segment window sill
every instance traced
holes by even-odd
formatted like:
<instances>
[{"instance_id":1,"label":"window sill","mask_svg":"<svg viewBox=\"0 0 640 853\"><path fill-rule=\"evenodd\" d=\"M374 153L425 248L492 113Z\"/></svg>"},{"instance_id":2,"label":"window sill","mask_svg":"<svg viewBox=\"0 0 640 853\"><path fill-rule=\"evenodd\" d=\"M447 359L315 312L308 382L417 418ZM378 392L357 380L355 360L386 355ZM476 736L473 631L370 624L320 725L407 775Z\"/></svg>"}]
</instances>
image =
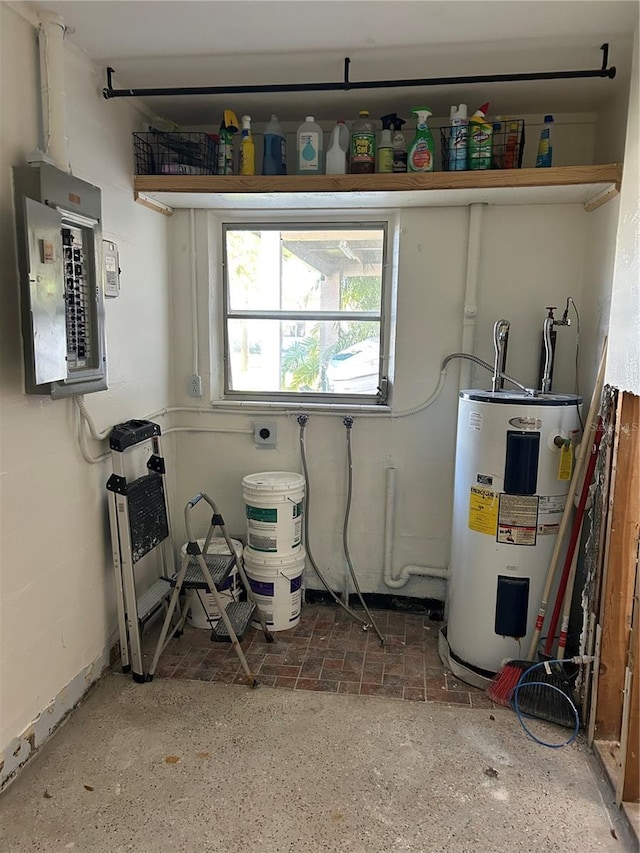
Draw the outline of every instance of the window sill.
<instances>
[{"instance_id":1,"label":"window sill","mask_svg":"<svg viewBox=\"0 0 640 853\"><path fill-rule=\"evenodd\" d=\"M227 409L235 412L250 411L260 412L269 411L284 414L311 413L343 414L366 413L371 414L376 413L388 415L392 415L393 411L391 406L387 404L367 403L354 403L342 402L330 403L322 402L316 403L305 401L265 401L224 399L210 400L210 404L213 409L223 410Z\"/></svg>"}]
</instances>

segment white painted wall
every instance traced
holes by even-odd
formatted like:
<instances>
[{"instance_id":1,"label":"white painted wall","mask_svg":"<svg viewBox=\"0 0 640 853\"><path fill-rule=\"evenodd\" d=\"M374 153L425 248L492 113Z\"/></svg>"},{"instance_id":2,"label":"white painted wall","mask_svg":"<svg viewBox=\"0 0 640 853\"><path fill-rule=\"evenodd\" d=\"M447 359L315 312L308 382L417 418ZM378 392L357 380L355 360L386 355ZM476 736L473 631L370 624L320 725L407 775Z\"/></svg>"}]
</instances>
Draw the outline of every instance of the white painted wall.
<instances>
[{"instance_id":1,"label":"white painted wall","mask_svg":"<svg viewBox=\"0 0 640 853\"><path fill-rule=\"evenodd\" d=\"M452 364L443 395L430 409L412 417L395 420L356 418L353 430L355 492L352 510L350 545L353 559L364 592L389 592L382 582L383 526L385 468L397 467L397 504L394 569L408 563L446 567L448 560L455 439L458 368ZM546 305L562 305L569 294L581 305L591 296L585 292L585 250L590 216L578 205L485 208L479 288L476 354L493 361L491 330L496 318L504 316L512 321L508 369L529 385L537 381L540 333ZM401 210L394 408L407 409L427 398L436 385L442 357L460 347L469 212L466 208ZM254 448L252 435L179 435L176 503L181 508L192 492L206 488L221 504L231 531L244 533L241 481L245 474L262 470L301 470L295 416L278 416L278 449ZM311 540L317 561L338 590L343 588L342 521L346 495L346 439L341 417L311 416L306 431L312 483ZM198 291L202 373L206 372L208 341L212 340L214 397L220 390L220 372L217 325L220 302L220 267L215 250L217 232L224 217L198 213ZM181 342L174 359L177 405L190 406L195 402L184 393L191 369L188 291L188 211L178 212L171 219L173 279L182 283L174 292L174 337ZM575 328L559 331L555 389L573 391ZM235 428L250 428L257 417L240 412L229 414L209 411L208 415L181 413L180 423ZM444 597L444 581L413 579L401 590L404 595ZM208 218L212 243L211 268L206 270L205 224ZM475 374L478 387L489 388L490 374L482 370ZM309 588L320 587L310 571L307 576ZM208 301L212 301L211 329L207 329Z\"/></svg>"},{"instance_id":2,"label":"white painted wall","mask_svg":"<svg viewBox=\"0 0 640 853\"><path fill-rule=\"evenodd\" d=\"M25 163L26 154L39 145L36 30L6 4L0 4L1 74L0 267L2 271L2 311L0 315L1 454L0 471L0 750L6 758L0 781L12 770L16 740L45 707L83 674L90 680L100 674L100 663L105 661L116 624L105 493L110 464L87 465L80 455L75 435L74 404L24 393L14 229L11 166ZM103 235L119 243L123 290L119 299L107 301L106 312L110 391L87 396L86 402L100 429L167 404L169 397L169 326L167 220L133 203L131 188L132 165L129 132L140 126L140 117L130 104L105 102L100 95L100 73L75 53L66 52L65 73L69 158L74 174L103 188Z\"/></svg>"},{"instance_id":3,"label":"white painted wall","mask_svg":"<svg viewBox=\"0 0 640 853\"><path fill-rule=\"evenodd\" d=\"M620 198L620 216L616 247L616 258L611 305L609 354L607 365L606 381L623 391L640 395L640 117L639 113L640 91L640 51L639 30L637 26L634 38L634 55L631 80L623 179Z\"/></svg>"}]
</instances>

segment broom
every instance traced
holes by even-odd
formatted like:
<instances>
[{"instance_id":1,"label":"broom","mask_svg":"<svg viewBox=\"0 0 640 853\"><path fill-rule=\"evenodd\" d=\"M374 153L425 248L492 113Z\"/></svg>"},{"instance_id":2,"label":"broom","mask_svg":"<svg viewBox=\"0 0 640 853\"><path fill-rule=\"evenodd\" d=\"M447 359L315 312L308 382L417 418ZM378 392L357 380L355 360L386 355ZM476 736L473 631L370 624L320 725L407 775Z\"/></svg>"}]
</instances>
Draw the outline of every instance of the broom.
<instances>
[{"instance_id":1,"label":"broom","mask_svg":"<svg viewBox=\"0 0 640 853\"><path fill-rule=\"evenodd\" d=\"M583 441L577 456L554 548L528 653L528 660L508 660L492 680L487 690L488 697L498 704L510 707L513 693L521 678L534 662L547 610L549 598L559 560L564 539L571 515L574 498L580 482L585 454ZM584 427L584 435L591 433L595 422L604 383L607 343L605 338L598 372L588 414Z\"/></svg>"},{"instance_id":2,"label":"broom","mask_svg":"<svg viewBox=\"0 0 640 853\"><path fill-rule=\"evenodd\" d=\"M525 714L571 728L575 725L576 714L574 708L572 686L563 665L566 648L569 621L578 557L578 544L583 523L586 505L602 438L604 432L601 418L599 418L583 483L579 502L574 519L570 540L554 607L543 652L543 663L522 673L516 687L519 710ZM554 639L563 602L562 622L556 660L547 663L551 657ZM525 687L529 682L533 682L529 688Z\"/></svg>"}]
</instances>

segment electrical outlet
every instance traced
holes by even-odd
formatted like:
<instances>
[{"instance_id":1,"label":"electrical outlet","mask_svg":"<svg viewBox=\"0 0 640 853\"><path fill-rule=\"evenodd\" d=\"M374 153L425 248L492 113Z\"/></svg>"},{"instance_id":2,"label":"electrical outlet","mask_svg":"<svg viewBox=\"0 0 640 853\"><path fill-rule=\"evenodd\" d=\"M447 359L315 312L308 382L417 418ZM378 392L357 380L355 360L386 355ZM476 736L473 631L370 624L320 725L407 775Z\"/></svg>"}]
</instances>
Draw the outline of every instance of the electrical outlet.
<instances>
[{"instance_id":1,"label":"electrical outlet","mask_svg":"<svg viewBox=\"0 0 640 853\"><path fill-rule=\"evenodd\" d=\"M197 374L192 374L189 385L189 395L196 397L202 397L202 381L201 376Z\"/></svg>"},{"instance_id":2,"label":"electrical outlet","mask_svg":"<svg viewBox=\"0 0 640 853\"><path fill-rule=\"evenodd\" d=\"M264 447L275 448L277 444L277 426L275 422L254 422L254 440L257 447Z\"/></svg>"}]
</instances>

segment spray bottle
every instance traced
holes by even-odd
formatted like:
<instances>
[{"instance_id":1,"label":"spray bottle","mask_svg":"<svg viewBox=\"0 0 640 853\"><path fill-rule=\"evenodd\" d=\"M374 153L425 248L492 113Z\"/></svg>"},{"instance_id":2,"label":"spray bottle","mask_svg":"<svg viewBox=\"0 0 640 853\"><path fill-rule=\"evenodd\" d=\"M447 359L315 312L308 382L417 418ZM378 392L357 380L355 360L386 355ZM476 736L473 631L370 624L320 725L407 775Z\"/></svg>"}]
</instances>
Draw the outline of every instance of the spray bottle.
<instances>
[{"instance_id":1,"label":"spray bottle","mask_svg":"<svg viewBox=\"0 0 640 853\"><path fill-rule=\"evenodd\" d=\"M326 174L347 174L347 151L349 143L349 139L344 120L339 120L333 130L331 135L330 144L326 154Z\"/></svg>"},{"instance_id":2,"label":"spray bottle","mask_svg":"<svg viewBox=\"0 0 640 853\"><path fill-rule=\"evenodd\" d=\"M468 135L468 129L467 104L461 104L457 107L453 104L450 109L450 128L448 152L448 165L449 171L466 170L468 161L467 153Z\"/></svg>"},{"instance_id":3,"label":"spray bottle","mask_svg":"<svg viewBox=\"0 0 640 853\"><path fill-rule=\"evenodd\" d=\"M483 170L491 168L492 143L493 124L485 119L489 108L489 103L485 103L474 113L469 121L469 139L468 143L469 161L469 169L474 170Z\"/></svg>"},{"instance_id":4,"label":"spray bottle","mask_svg":"<svg viewBox=\"0 0 640 853\"><path fill-rule=\"evenodd\" d=\"M391 129L397 117L396 113L381 117L383 127L380 141L377 148L376 165L376 173L393 173L394 151L391 134Z\"/></svg>"},{"instance_id":5,"label":"spray bottle","mask_svg":"<svg viewBox=\"0 0 640 853\"><path fill-rule=\"evenodd\" d=\"M251 176L255 175L255 147L251 129L251 117L247 115L241 116L242 128L242 137L240 149L239 170L239 175Z\"/></svg>"},{"instance_id":6,"label":"spray bottle","mask_svg":"<svg viewBox=\"0 0 640 853\"><path fill-rule=\"evenodd\" d=\"M238 121L235 113L231 110L225 109L223 115L223 119L220 126L219 135L219 142L217 168L217 175L232 175L234 162L233 136L238 130Z\"/></svg>"},{"instance_id":7,"label":"spray bottle","mask_svg":"<svg viewBox=\"0 0 640 853\"><path fill-rule=\"evenodd\" d=\"M434 160L435 144L433 136L430 129L427 124L427 120L433 114L429 108L424 107L412 109L412 113L417 116L417 122L416 133L408 151L408 172L430 172L434 170Z\"/></svg>"},{"instance_id":8,"label":"spray bottle","mask_svg":"<svg viewBox=\"0 0 640 853\"><path fill-rule=\"evenodd\" d=\"M392 142L394 154L393 159L393 173L407 173L407 152L406 141L402 130L402 126L406 121L396 116L393 122L394 130L395 130Z\"/></svg>"}]
</instances>

